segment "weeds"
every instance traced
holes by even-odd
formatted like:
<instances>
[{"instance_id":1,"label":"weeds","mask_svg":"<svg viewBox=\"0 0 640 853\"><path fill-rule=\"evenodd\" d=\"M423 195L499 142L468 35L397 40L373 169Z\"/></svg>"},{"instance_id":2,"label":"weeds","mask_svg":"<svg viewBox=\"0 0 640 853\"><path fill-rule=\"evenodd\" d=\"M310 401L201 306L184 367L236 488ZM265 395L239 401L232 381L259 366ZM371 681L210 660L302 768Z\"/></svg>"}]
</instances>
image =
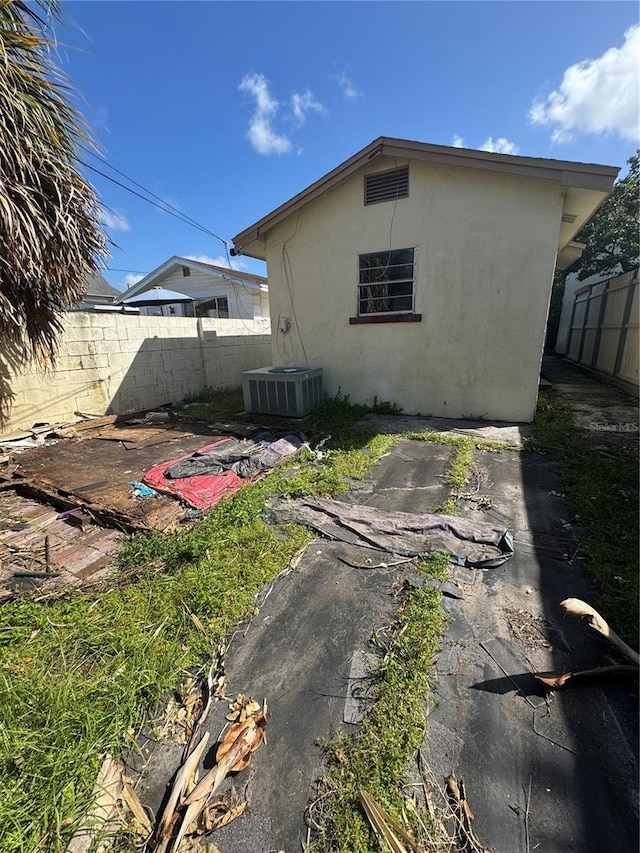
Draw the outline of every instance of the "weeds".
<instances>
[{"instance_id":1,"label":"weeds","mask_svg":"<svg viewBox=\"0 0 640 853\"><path fill-rule=\"evenodd\" d=\"M408 760L421 743L425 733L425 704L429 689L432 659L439 646L439 638L444 630L445 618L440 606L440 593L436 590L412 587L407 589L388 638L375 683L376 702L356 735L333 740L326 747L330 767L321 792L320 809L312 809L312 818L321 829L318 844L321 850L340 851L344 853L369 853L380 848L360 807L359 792L363 787L395 818L401 820L401 785L406 778ZM435 558L424 563L421 570L425 575L441 577L446 573L446 560Z\"/></svg>"},{"instance_id":2,"label":"weeds","mask_svg":"<svg viewBox=\"0 0 640 853\"><path fill-rule=\"evenodd\" d=\"M447 474L447 482L451 485L457 488L461 488L467 483L474 458L475 448L473 441L468 439L464 439L457 445L458 451Z\"/></svg>"},{"instance_id":3,"label":"weeds","mask_svg":"<svg viewBox=\"0 0 640 853\"><path fill-rule=\"evenodd\" d=\"M117 559L120 572L103 591L84 594L72 593L42 606L22 599L0 607L0 699L4 713L0 730L0 849L5 853L60 853L87 805L93 781L105 750L117 753L132 743L147 721L147 712L180 681L181 673L202 666L216 646L253 607L256 593L283 569L309 537L307 530L293 525L276 532L262 518L265 499L270 495L331 495L347 489L349 480L360 478L399 436L381 436L351 428L362 412L344 400L328 401L324 410L334 436L322 460L305 451L291 463L225 500L191 527L171 535L137 535L123 545ZM238 396L229 392L216 403L205 401L208 417L225 419L238 412ZM197 630L182 602L186 602L207 630L206 636ZM321 416L316 415L316 429L326 431Z\"/></svg>"},{"instance_id":4,"label":"weeds","mask_svg":"<svg viewBox=\"0 0 640 853\"><path fill-rule=\"evenodd\" d=\"M0 609L0 699L4 713L0 729L0 849L5 853L62 853L76 823L85 810L95 775L106 750L117 754L134 743L140 729L149 725L148 710L181 681L185 671L200 668L242 617L252 611L257 591L283 570L310 535L297 525L274 531L263 519L264 502L269 495L334 495L348 488L350 481L360 478L402 435L379 435L353 426L371 407L353 405L344 396L326 402L304 422L304 431L317 441L331 434L321 459L306 450L293 461L223 501L213 510L171 536L137 535L123 545L117 560L119 571L100 592L72 593L39 606L25 599L6 603ZM408 589L381 672L378 703L355 745L344 745L344 761L336 746L336 810L327 831L335 839L346 828L341 849L364 850L371 840L354 797L359 780L367 776L367 789L391 810L398 805L397 784L403 776L408 754L421 739L424 726L423 703L428 685L428 669L443 623L436 591ZM201 395L183 409L184 414L216 420L235 418L242 409L241 396L235 392ZM457 483L470 459L474 443L460 437L417 434L411 437L459 446L450 478ZM446 561L430 560L424 571L442 575ZM186 602L206 629L206 636L198 630L182 602ZM396 411L392 405L373 401L378 410Z\"/></svg>"},{"instance_id":5,"label":"weeds","mask_svg":"<svg viewBox=\"0 0 640 853\"><path fill-rule=\"evenodd\" d=\"M538 450L559 452L561 487L577 524L588 528L589 536L580 546L580 552L589 557L587 568L595 586L598 608L616 631L634 648L638 648L638 599L639 595L638 572L638 521L639 513L637 456L615 448L607 448L606 453L591 444L582 431L575 426L570 407L561 400L541 397L534 425L535 439L533 446Z\"/></svg>"}]
</instances>

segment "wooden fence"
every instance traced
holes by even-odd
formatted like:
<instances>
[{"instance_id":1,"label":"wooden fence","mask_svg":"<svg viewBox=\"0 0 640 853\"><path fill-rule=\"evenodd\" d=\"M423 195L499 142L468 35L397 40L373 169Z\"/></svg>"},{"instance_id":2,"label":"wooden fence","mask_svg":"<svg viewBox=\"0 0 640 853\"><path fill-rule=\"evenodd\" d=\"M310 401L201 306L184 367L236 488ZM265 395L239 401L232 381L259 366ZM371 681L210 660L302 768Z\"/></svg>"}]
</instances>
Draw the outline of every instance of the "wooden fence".
<instances>
[{"instance_id":1,"label":"wooden fence","mask_svg":"<svg viewBox=\"0 0 640 853\"><path fill-rule=\"evenodd\" d=\"M632 393L638 394L639 373L638 268L605 281L583 287L576 291L572 313L567 357L578 363L617 379Z\"/></svg>"}]
</instances>

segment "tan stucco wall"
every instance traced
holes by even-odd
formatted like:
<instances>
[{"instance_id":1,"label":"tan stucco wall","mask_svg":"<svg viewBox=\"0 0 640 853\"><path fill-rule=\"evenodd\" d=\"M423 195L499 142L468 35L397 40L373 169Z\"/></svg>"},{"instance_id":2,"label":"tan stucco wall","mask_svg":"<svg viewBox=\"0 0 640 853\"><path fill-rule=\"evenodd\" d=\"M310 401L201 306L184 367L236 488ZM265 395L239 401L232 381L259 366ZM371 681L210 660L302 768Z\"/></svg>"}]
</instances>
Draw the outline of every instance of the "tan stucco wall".
<instances>
[{"instance_id":1,"label":"tan stucco wall","mask_svg":"<svg viewBox=\"0 0 640 853\"><path fill-rule=\"evenodd\" d=\"M528 421L533 417L562 208L562 188L554 182L416 162L410 163L410 198L364 207L362 172L269 231L266 244L273 332L273 363L323 366L325 390L333 396L339 389L357 403L377 398L395 402L407 412L457 417L473 415L505 420ZM415 311L422 314L422 323L349 325L349 316L355 316L358 254L389 248L416 247ZM370 171L393 168L404 164L377 158ZM289 317L292 329L286 334L278 329L280 317Z\"/></svg>"},{"instance_id":2,"label":"tan stucco wall","mask_svg":"<svg viewBox=\"0 0 640 853\"><path fill-rule=\"evenodd\" d=\"M240 388L242 371L264 366L270 361L270 333L268 320L235 320L149 317L76 312L66 315L55 369L44 371L33 365L11 375L9 382L14 397L9 419L0 434L31 427L36 422L60 423L73 419L76 412L91 414L121 413L179 401L206 388L225 389Z\"/></svg>"}]
</instances>

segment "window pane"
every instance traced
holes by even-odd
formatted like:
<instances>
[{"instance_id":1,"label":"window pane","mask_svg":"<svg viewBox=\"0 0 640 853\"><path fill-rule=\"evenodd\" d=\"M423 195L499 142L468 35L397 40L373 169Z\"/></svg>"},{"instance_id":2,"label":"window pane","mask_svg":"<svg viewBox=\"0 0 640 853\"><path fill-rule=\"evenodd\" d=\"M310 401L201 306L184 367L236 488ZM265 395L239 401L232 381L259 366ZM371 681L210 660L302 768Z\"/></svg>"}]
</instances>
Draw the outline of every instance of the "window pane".
<instances>
[{"instance_id":1,"label":"window pane","mask_svg":"<svg viewBox=\"0 0 640 853\"><path fill-rule=\"evenodd\" d=\"M413 310L414 248L369 253L359 256L359 286L358 290L359 302L358 310L360 314L409 312Z\"/></svg>"}]
</instances>

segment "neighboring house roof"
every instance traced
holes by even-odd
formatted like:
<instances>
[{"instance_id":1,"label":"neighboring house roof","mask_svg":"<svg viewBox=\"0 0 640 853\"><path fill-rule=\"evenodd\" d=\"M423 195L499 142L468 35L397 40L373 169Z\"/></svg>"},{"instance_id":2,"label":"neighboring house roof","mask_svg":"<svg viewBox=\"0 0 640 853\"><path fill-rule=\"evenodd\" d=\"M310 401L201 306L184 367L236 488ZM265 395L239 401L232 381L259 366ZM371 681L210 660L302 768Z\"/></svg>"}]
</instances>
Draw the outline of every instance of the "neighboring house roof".
<instances>
[{"instance_id":1,"label":"neighboring house roof","mask_svg":"<svg viewBox=\"0 0 640 853\"><path fill-rule=\"evenodd\" d=\"M123 294L117 294L122 298L129 298L145 292L156 285L165 276L178 268L185 267L210 275L215 278L245 287L251 290L268 292L267 278L261 276L197 261L179 256L173 256L148 274Z\"/></svg>"},{"instance_id":2,"label":"neighboring house roof","mask_svg":"<svg viewBox=\"0 0 640 853\"><path fill-rule=\"evenodd\" d=\"M279 207L234 237L232 253L265 259L265 234L279 223L326 192L338 186L381 155L403 159L424 161L437 164L488 170L498 173L526 176L559 182L564 189L564 204L558 247L561 253L610 192L620 168L602 165L492 153L476 150L443 146L386 137L380 137Z\"/></svg>"},{"instance_id":3,"label":"neighboring house roof","mask_svg":"<svg viewBox=\"0 0 640 853\"><path fill-rule=\"evenodd\" d=\"M91 297L98 297L102 299L113 299L121 296L123 293L110 285L100 273L96 273L87 277L85 284L85 293L82 301L91 301Z\"/></svg>"}]
</instances>

